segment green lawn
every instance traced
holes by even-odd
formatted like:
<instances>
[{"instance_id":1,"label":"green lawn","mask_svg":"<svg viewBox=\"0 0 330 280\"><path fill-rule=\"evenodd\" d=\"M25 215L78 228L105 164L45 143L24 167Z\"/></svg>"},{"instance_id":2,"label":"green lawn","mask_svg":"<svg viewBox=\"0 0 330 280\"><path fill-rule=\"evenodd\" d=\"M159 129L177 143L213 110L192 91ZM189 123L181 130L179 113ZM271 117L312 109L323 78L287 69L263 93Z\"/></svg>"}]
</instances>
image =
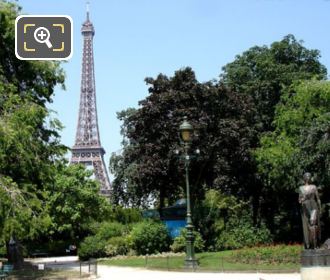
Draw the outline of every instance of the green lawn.
<instances>
[{"instance_id":1,"label":"green lawn","mask_svg":"<svg viewBox=\"0 0 330 280\"><path fill-rule=\"evenodd\" d=\"M224 252L204 253L195 254L199 262L198 271L252 271L250 272L259 271L292 272L299 271L300 266L297 260L280 263L275 262L263 263L257 261L252 264L244 263L240 263L232 259L232 251L222 251ZM141 267L145 267L151 269L178 270L184 270L184 256L171 256L169 257L129 257L121 259L104 259L99 261L100 264L118 266Z\"/></svg>"}]
</instances>

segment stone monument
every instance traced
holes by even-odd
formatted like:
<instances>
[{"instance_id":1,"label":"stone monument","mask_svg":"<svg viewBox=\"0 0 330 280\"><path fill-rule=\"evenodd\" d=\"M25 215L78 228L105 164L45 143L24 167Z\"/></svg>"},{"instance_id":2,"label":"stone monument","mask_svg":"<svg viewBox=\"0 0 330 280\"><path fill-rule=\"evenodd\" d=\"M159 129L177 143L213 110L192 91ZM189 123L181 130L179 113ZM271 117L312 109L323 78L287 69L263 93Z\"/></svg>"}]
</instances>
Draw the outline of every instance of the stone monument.
<instances>
[{"instance_id":1,"label":"stone monument","mask_svg":"<svg viewBox=\"0 0 330 280\"><path fill-rule=\"evenodd\" d=\"M321 203L318 192L317 187L311 183L311 173L304 173L304 185L299 187L299 202L301 205L301 211L304 241L304 250L301 256L301 262L302 266L301 271L301 279L304 280L330 280L330 243L328 239L321 247L321 226L320 222L321 210Z\"/></svg>"}]
</instances>

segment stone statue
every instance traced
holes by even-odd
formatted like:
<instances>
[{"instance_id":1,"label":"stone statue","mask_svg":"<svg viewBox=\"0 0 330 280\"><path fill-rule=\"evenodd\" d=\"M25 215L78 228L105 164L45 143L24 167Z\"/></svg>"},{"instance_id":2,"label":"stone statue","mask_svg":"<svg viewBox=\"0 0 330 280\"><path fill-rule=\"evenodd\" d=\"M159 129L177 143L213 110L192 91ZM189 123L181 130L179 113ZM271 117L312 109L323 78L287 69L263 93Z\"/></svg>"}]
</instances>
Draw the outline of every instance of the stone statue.
<instances>
[{"instance_id":1,"label":"stone statue","mask_svg":"<svg viewBox=\"0 0 330 280\"><path fill-rule=\"evenodd\" d=\"M299 187L299 202L301 205L301 210L305 249L314 249L319 248L320 244L321 235L320 220L321 208L321 204L317 188L315 185L310 184L311 178L311 173L305 173L303 177L304 181L304 185Z\"/></svg>"}]
</instances>

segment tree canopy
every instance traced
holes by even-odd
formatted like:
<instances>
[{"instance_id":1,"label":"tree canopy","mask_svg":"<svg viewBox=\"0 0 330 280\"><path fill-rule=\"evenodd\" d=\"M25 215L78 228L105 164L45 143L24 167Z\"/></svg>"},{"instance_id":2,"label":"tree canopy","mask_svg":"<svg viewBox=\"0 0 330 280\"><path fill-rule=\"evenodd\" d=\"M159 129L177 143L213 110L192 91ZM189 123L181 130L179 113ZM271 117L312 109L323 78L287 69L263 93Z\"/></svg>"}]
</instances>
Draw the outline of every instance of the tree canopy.
<instances>
[{"instance_id":1,"label":"tree canopy","mask_svg":"<svg viewBox=\"0 0 330 280\"><path fill-rule=\"evenodd\" d=\"M60 141L60 132L62 125L53 115L48 105L52 100L55 86L64 86L64 73L59 63L51 61L28 61L18 60L15 56L15 41L14 22L21 9L14 3L0 0L0 206L0 240L2 244L7 243L11 237L19 241L36 240L42 236L50 238L63 238L81 236L83 230L92 219L96 220L101 218L103 209L107 207L105 200L99 195L97 183L90 178L90 173L86 172L82 166L68 166L64 156L68 149Z\"/></svg>"},{"instance_id":2,"label":"tree canopy","mask_svg":"<svg viewBox=\"0 0 330 280\"><path fill-rule=\"evenodd\" d=\"M327 72L325 66L320 63L320 51L313 49L308 49L303 46L303 41L297 41L293 35L287 35L280 41L273 42L270 46L255 46L237 56L233 62L229 63L223 67L223 72L220 77L222 82L236 91L243 94L247 94L253 97L256 114L254 118L255 125L260 132L273 130L272 124L274 117L275 106L277 105L286 87L291 85L294 80L307 80L312 78L319 79L325 79Z\"/></svg>"},{"instance_id":3,"label":"tree canopy","mask_svg":"<svg viewBox=\"0 0 330 280\"><path fill-rule=\"evenodd\" d=\"M260 146L260 140L263 135L274 130L274 118L276 107L289 86L298 81L308 80L312 79L321 80L326 78L327 71L325 67L319 60L320 56L320 51L313 49L308 49L303 46L303 41L299 41L292 35L287 35L282 40L274 42L269 46L255 46L237 56L233 62L229 63L223 67L223 72L220 77L221 82L227 86L242 94L250 96L253 100L252 104L254 112L253 120L250 124L256 132L251 153ZM272 197L277 194L266 191L270 189L268 182L260 180L260 175L255 160L255 156L252 156L253 160L250 163L250 170L252 170L250 185L254 186L252 194L253 211L255 222L264 216L268 220L268 224L274 232L276 229L272 215L266 215L262 213L272 213L273 209L278 206L272 204ZM266 204L269 206L265 209L261 208L261 204ZM290 209L286 209L285 212L290 212ZM271 203L264 203L265 200Z\"/></svg>"},{"instance_id":4,"label":"tree canopy","mask_svg":"<svg viewBox=\"0 0 330 280\"><path fill-rule=\"evenodd\" d=\"M121 111L118 116L122 122L123 148L122 153L111 157L112 170L115 175L114 186L115 202L130 205L141 205L151 197L159 202L159 207L169 204L185 195L182 164L173 152L180 147L178 135L178 127L186 115L197 131L192 143L191 152L198 147L201 151L201 156L193 160L190 169L193 201L202 201L206 192L213 189L246 202L251 206L254 225L261 227L265 224L277 238L283 241L299 241L299 213L297 207L292 207L292 199L296 199L295 187L299 180L301 169L311 168L316 171L316 167L323 171L326 167L325 162L319 163L318 157L323 158L322 153L328 149L328 144L317 140L320 133L327 130L325 116L315 121L314 125L299 132L299 138L283 138L283 145L279 144L278 132L279 112L294 102L294 94L288 94L300 82L308 80L318 81L326 78L326 68L319 62L320 54L318 50L308 49L291 34L274 43L269 46L255 46L236 57L234 61L225 65L219 81L198 82L191 67L180 69L171 77L161 74L154 78L146 78L146 82L149 86L149 95L139 103L139 108ZM291 145L292 141L300 143L314 152L316 156L306 155L299 170L297 166L286 166L288 158L297 151L296 145ZM271 179L269 177L281 172L286 172L285 180L281 176ZM279 186L283 187L287 192L276 191ZM284 224L287 220L294 221L288 226ZM287 234L293 230L296 234Z\"/></svg>"},{"instance_id":5,"label":"tree canopy","mask_svg":"<svg viewBox=\"0 0 330 280\"><path fill-rule=\"evenodd\" d=\"M51 62L24 61L18 60L15 56L14 22L20 10L16 4L1 1L0 18L0 139L0 176L3 188L7 195L2 197L12 201L2 200L3 206L9 203L11 207L2 207L1 219L4 225L0 234L8 240L8 235L15 235L19 238L26 237L44 229L49 222L43 203L45 196L45 185L52 180L54 172L54 163L58 157L62 156L66 149L60 142L59 135L60 124L56 119L52 119L45 103L50 100L56 84L63 85L64 75L58 64ZM9 195L14 187L16 195ZM42 226L38 224L42 219L46 224ZM18 222L20 216L24 217L24 221Z\"/></svg>"},{"instance_id":6,"label":"tree canopy","mask_svg":"<svg viewBox=\"0 0 330 280\"><path fill-rule=\"evenodd\" d=\"M122 132L127 140L121 158L112 156L112 167L116 163L118 168L114 170L118 172L124 167L126 171L125 178L117 178L114 182L114 188L120 195L124 194L142 200L151 193L157 197L162 205L165 198L172 202L183 194L183 175L182 164L173 152L180 147L178 135L178 128L182 121L184 116L188 117L198 133L192 144L192 151L198 147L201 151L201 156L192 162L191 173L194 191L192 192L197 197L203 196L204 189L200 186L206 184L212 188L223 188L229 192L233 191L244 192L245 185L243 177L249 157L250 140L254 133L250 128L248 123L253 114L250 108L250 98L232 93L224 87L211 82L201 83L196 80L194 72L189 67L175 72L174 76L170 78L161 74L155 79L147 78L146 81L149 86L149 96L140 102L140 109L123 112L119 115L124 121Z\"/></svg>"},{"instance_id":7,"label":"tree canopy","mask_svg":"<svg viewBox=\"0 0 330 280\"><path fill-rule=\"evenodd\" d=\"M267 186L269 193L277 194L271 197L272 203L267 199L268 205L278 206L273 211L279 223L277 226L281 227L285 224L289 224L297 228L301 222L294 216L289 216L290 212L284 212L279 209L296 209L297 214L298 203L296 191L299 185L302 184L302 174L307 171L313 173L315 182L320 188L324 205L329 204L330 185L330 172L329 157L330 141L329 137L330 119L329 111L330 105L330 83L327 81L319 81L313 80L295 84L290 87L282 98L282 102L277 106L274 123L275 129L273 132L265 135L261 138L261 147L256 150L256 156L259 169L259 173ZM288 227L288 231L293 229Z\"/></svg>"}]
</instances>

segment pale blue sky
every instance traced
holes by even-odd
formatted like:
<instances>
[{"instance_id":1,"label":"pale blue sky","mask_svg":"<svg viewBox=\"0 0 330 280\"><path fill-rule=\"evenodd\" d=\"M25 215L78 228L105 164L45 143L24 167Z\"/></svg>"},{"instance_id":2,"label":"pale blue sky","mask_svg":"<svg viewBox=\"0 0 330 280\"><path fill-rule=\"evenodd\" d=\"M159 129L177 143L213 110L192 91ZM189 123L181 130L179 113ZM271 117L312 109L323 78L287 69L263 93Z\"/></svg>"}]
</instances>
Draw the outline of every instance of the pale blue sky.
<instances>
[{"instance_id":1,"label":"pale blue sky","mask_svg":"<svg viewBox=\"0 0 330 280\"><path fill-rule=\"evenodd\" d=\"M233 60L235 56L255 45L269 44L290 33L305 41L305 47L320 49L322 56L320 61L330 69L330 1L322 0L91 0L91 19L96 30L94 41L94 49L96 76L96 85L99 125L102 144L107 152L106 159L107 165L110 154L120 149L120 123L116 118L116 112L129 107L136 107L139 101L147 95L147 88L143 79L148 76L154 77L161 72L171 76L176 69L191 65L200 81L205 81L219 77L222 66ZM62 142L69 146L73 146L79 105L82 41L80 27L85 18L85 0L20 0L19 4L23 6L23 13L34 14L70 15L74 23L74 51L72 59L63 65L66 72L66 91L57 89L51 108L58 112L58 117L66 127L62 133Z\"/></svg>"}]
</instances>

